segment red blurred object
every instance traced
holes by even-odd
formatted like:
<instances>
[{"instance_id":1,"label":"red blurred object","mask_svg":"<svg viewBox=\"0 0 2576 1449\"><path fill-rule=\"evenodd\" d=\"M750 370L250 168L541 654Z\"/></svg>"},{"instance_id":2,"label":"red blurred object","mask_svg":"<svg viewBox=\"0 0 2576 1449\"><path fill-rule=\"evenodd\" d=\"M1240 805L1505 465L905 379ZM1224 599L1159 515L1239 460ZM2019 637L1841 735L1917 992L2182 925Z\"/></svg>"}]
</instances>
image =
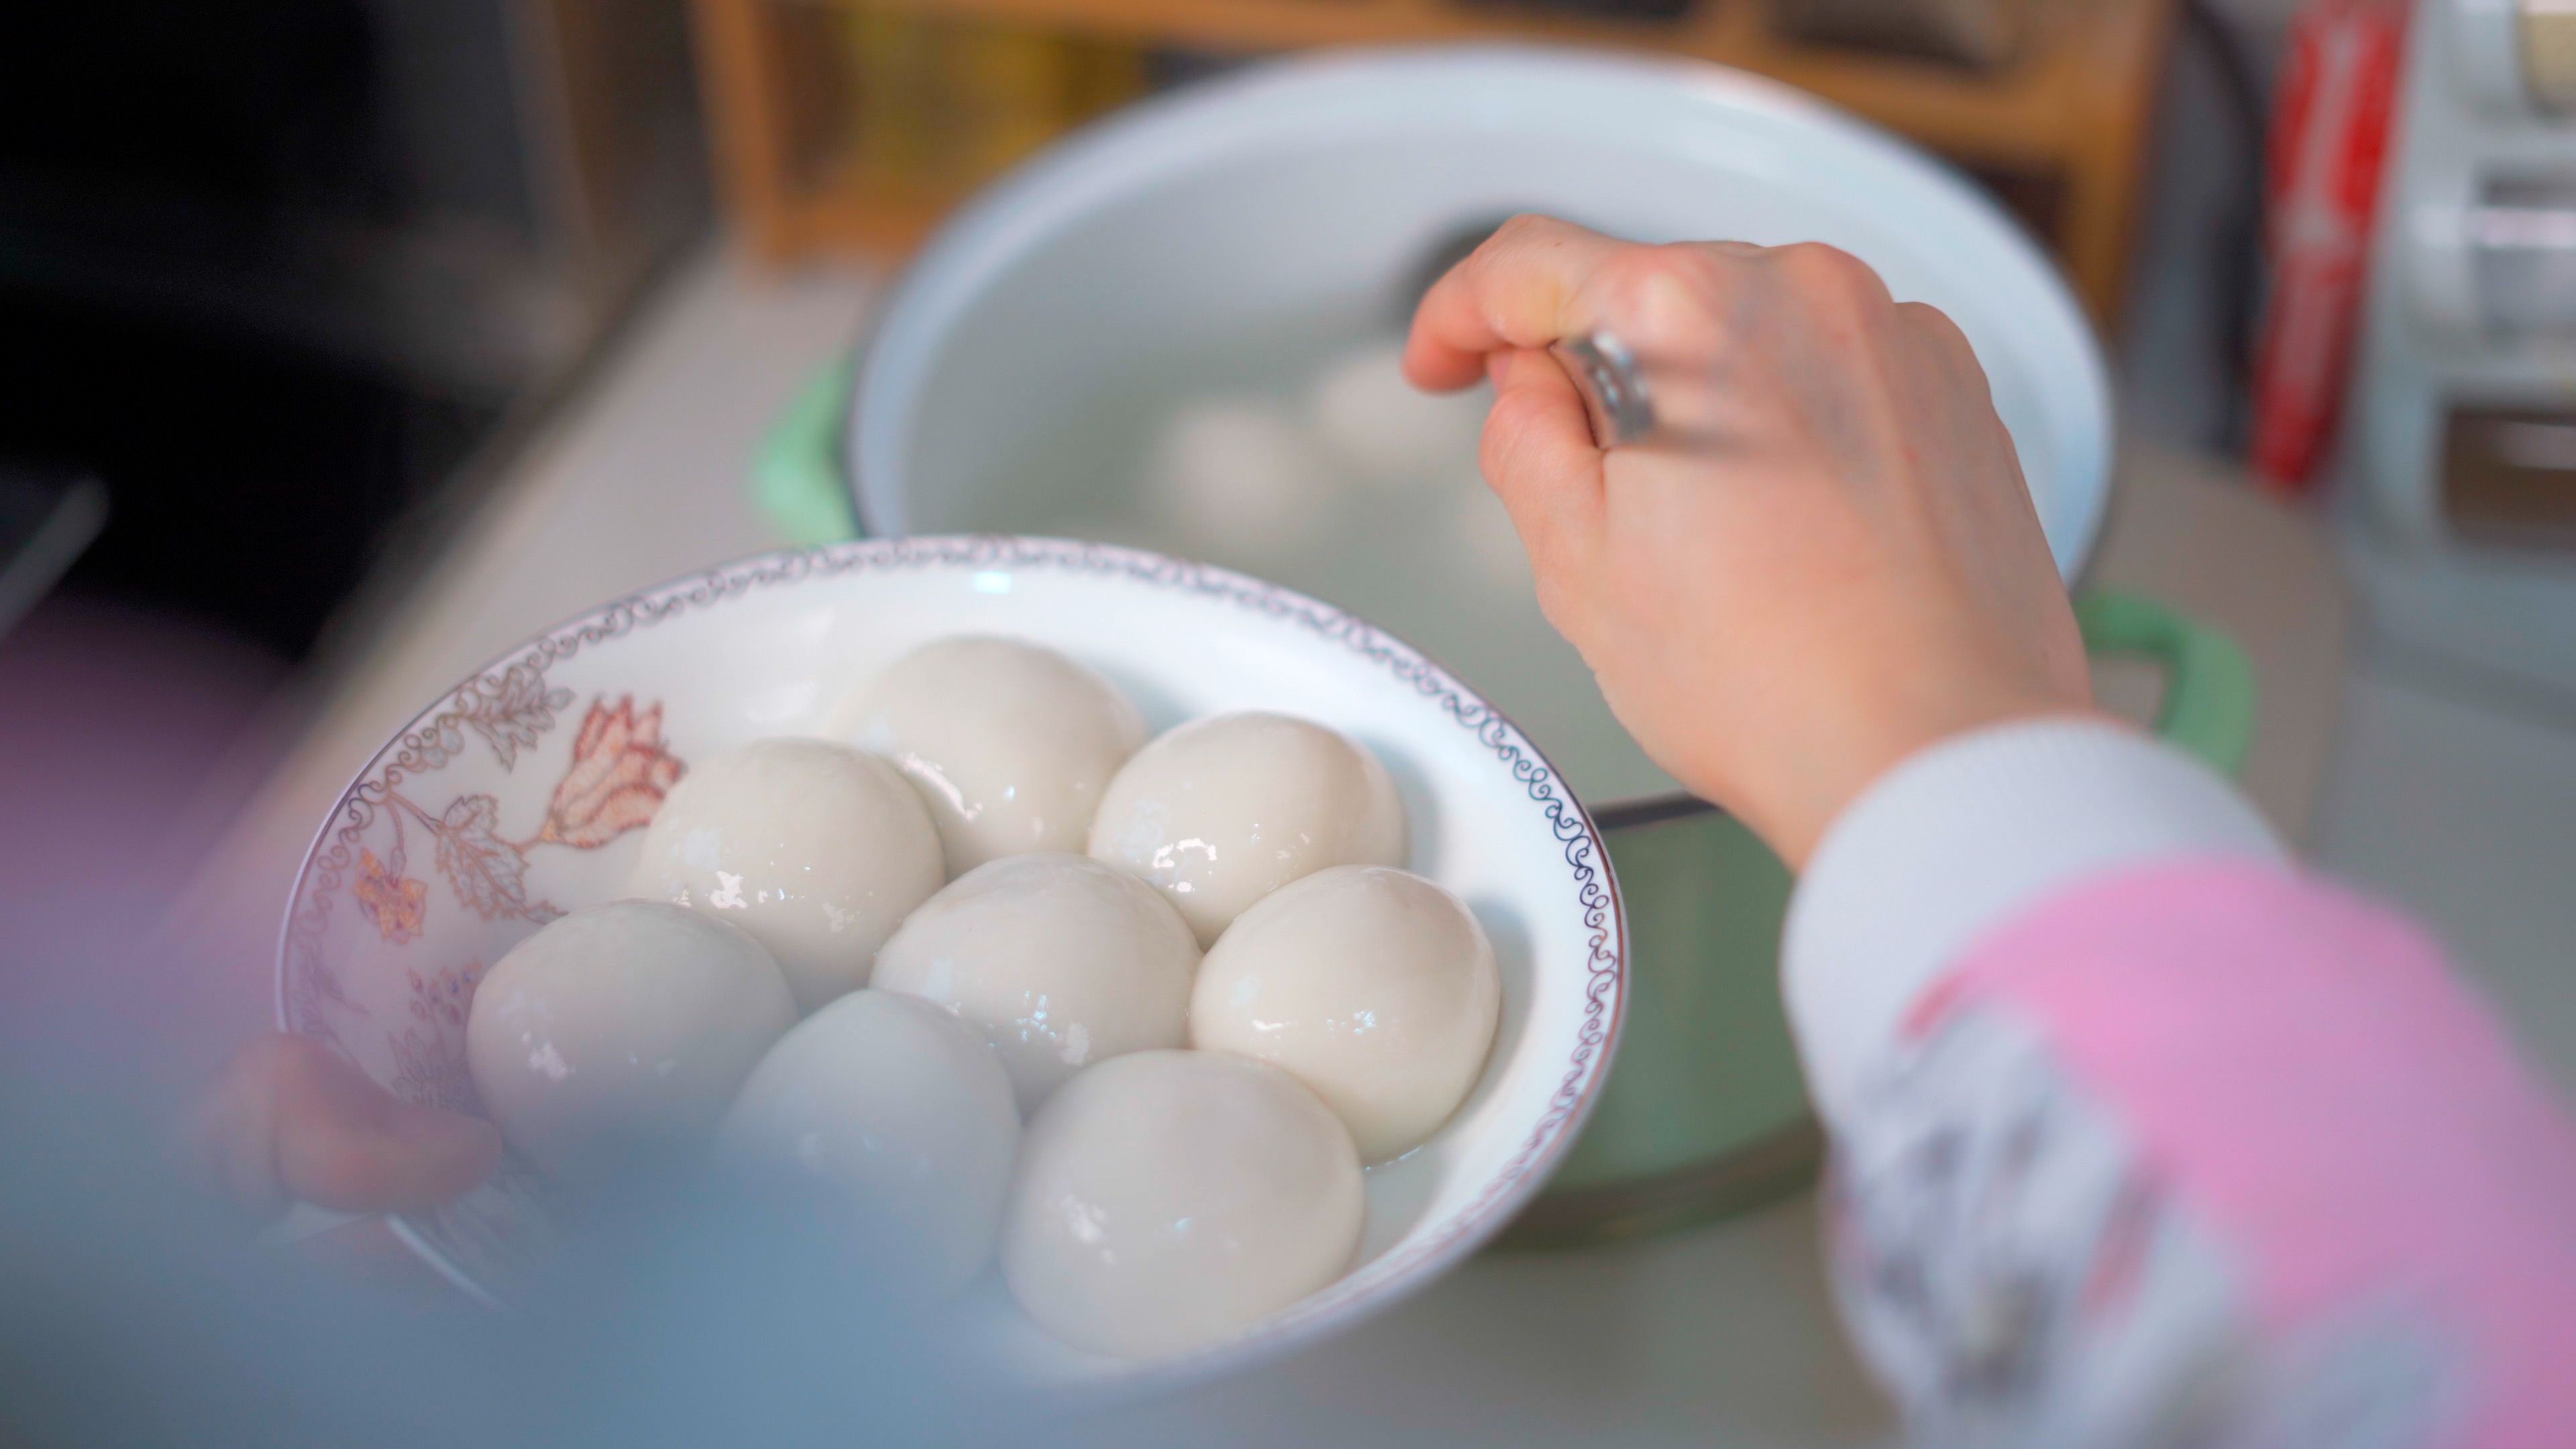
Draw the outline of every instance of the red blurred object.
<instances>
[{"instance_id":1,"label":"red blurred object","mask_svg":"<svg viewBox=\"0 0 2576 1449\"><path fill-rule=\"evenodd\" d=\"M2269 259L2269 297L2254 360L2252 462L2257 475L2279 492L2304 492L2331 440L2349 368L2404 52L2407 0L2312 0L2296 20L2279 82L2268 162L2266 242Z\"/></svg>"}]
</instances>

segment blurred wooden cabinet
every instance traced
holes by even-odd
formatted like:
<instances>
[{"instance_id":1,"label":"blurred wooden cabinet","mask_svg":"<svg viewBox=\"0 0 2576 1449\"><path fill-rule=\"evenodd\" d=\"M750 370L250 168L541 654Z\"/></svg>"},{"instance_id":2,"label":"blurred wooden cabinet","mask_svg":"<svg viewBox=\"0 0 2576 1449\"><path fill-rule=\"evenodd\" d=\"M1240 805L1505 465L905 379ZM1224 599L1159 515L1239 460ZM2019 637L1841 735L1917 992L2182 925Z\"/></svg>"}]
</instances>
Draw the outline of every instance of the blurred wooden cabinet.
<instances>
[{"instance_id":1,"label":"blurred wooden cabinet","mask_svg":"<svg viewBox=\"0 0 2576 1449\"><path fill-rule=\"evenodd\" d=\"M1489 0L841 0L696 0L704 91L729 199L761 255L776 260L843 251L898 252L909 247L990 170L966 164L900 175L870 161L857 133L865 106L852 83L852 14L866 12L1149 49L1244 55L1329 46L1499 37L1657 51L1718 61L1797 85L1944 155L1986 182L2056 250L2098 321L2113 321L2125 279L2154 107L2178 0L2042 0L2031 7L2023 39L2012 59L1985 70L1783 39L1760 0L1697 0L1670 18L1618 18L1599 6L1502 5Z\"/></svg>"},{"instance_id":2,"label":"blurred wooden cabinet","mask_svg":"<svg viewBox=\"0 0 2576 1449\"><path fill-rule=\"evenodd\" d=\"M545 182L538 189L541 231L599 279L593 285L618 290L694 229L704 216L703 137L694 109L685 14L664 0L522 0L519 24L521 94Z\"/></svg>"}]
</instances>

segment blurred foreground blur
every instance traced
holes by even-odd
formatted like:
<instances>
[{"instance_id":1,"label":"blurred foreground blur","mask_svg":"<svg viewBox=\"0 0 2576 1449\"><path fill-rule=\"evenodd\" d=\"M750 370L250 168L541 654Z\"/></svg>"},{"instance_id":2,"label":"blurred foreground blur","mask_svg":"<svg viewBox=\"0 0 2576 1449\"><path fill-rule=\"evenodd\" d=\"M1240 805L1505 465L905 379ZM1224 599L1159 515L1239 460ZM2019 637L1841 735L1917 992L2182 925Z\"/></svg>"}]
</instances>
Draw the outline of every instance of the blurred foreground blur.
<instances>
[{"instance_id":1,"label":"blurred foreground blur","mask_svg":"<svg viewBox=\"0 0 2576 1449\"><path fill-rule=\"evenodd\" d=\"M401 1293L312 1252L263 1247L221 1206L180 1187L167 1164L165 1124L97 1054L21 1053L0 1087L0 1309L0 1441L16 1444L506 1445L931 1443L1000 1433L1023 1407L967 1382L943 1353L928 1315L886 1292L838 1235L778 1207L701 1191L637 1198L578 1238L506 1313L422 1285Z\"/></svg>"}]
</instances>

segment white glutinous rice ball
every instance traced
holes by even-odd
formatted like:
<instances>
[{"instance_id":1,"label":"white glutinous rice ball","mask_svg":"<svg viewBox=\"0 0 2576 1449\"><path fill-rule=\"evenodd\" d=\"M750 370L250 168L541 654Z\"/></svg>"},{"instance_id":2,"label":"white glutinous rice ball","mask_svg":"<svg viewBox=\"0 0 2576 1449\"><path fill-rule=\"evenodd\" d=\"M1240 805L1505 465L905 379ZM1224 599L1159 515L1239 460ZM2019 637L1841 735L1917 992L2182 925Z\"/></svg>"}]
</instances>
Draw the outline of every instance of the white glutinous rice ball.
<instances>
[{"instance_id":1,"label":"white glutinous rice ball","mask_svg":"<svg viewBox=\"0 0 2576 1449\"><path fill-rule=\"evenodd\" d=\"M1219 554L1259 553L1268 556L1315 540L1327 530L1330 496L1340 484L1340 474L1285 408L1255 398L1218 398L1192 402L1176 409L1154 443L1146 465L1148 502L1196 545Z\"/></svg>"},{"instance_id":2,"label":"white glutinous rice ball","mask_svg":"<svg viewBox=\"0 0 2576 1449\"><path fill-rule=\"evenodd\" d=\"M1307 405L1317 433L1336 460L1374 482L1393 485L1437 483L1475 467L1492 392L1483 385L1453 394L1430 394L1415 387L1403 376L1401 342L1372 342L1344 352L1319 372L1308 390Z\"/></svg>"},{"instance_id":3,"label":"white glutinous rice ball","mask_svg":"<svg viewBox=\"0 0 2576 1449\"><path fill-rule=\"evenodd\" d=\"M1077 1348L1132 1359L1167 1358L1223 1340L1335 1281L1348 1267L1362 1232L1364 1197L1360 1163L1338 1118L1293 1077L1263 1063L1222 1053L1155 1051L1117 1058L1076 1076L1029 1124L1000 1249L1004 1274L1014 1297L1038 1324Z\"/></svg>"},{"instance_id":4,"label":"white glutinous rice ball","mask_svg":"<svg viewBox=\"0 0 2576 1449\"><path fill-rule=\"evenodd\" d=\"M865 988L837 999L789 1031L751 1073L722 1128L720 1143L731 1165L817 1180L863 1229L887 1234L888 1257L932 1291L953 1292L971 1281L992 1256L1022 1129L1009 1078L983 1034L927 1001Z\"/></svg>"},{"instance_id":5,"label":"white glutinous rice ball","mask_svg":"<svg viewBox=\"0 0 2576 1449\"><path fill-rule=\"evenodd\" d=\"M1294 882L1248 908L1209 951L1197 980L1191 1011L1192 1046L1250 1056L1282 1067L1316 1092L1347 1125L1364 1161L1382 1161L1417 1147L1453 1114L1479 1077L1495 1033L1501 995L1495 953L1484 930L1461 901L1432 881L1391 867L1353 866L1322 871Z\"/></svg>"},{"instance_id":6,"label":"white glutinous rice ball","mask_svg":"<svg viewBox=\"0 0 2576 1449\"><path fill-rule=\"evenodd\" d=\"M1132 703L1104 678L1054 650L1012 639L964 635L935 641L903 656L842 702L825 731L895 763L918 789L942 838L948 875L957 876L1000 856L1033 851L1081 852L1106 783L1146 739L1145 725Z\"/></svg>"},{"instance_id":7,"label":"white glutinous rice ball","mask_svg":"<svg viewBox=\"0 0 2576 1449\"><path fill-rule=\"evenodd\" d=\"M1080 855L1030 854L995 860L958 879L916 910L879 953L874 982L887 990L909 993L955 1012L990 1038L1011 1078L1022 1111L1031 1111L1081 1068L1127 1052L1182 1046L1200 950L1189 926L1160 893L1131 875Z\"/></svg>"},{"instance_id":8,"label":"white glutinous rice ball","mask_svg":"<svg viewBox=\"0 0 2576 1449\"><path fill-rule=\"evenodd\" d=\"M797 1020L790 989L767 952L746 933L720 920L655 901L618 901L565 915L519 943L490 968L472 999L467 1028L467 1063L479 1096L512 1145L542 1169L571 1185L597 1184L630 1170L667 1168L703 1149L758 1061Z\"/></svg>"},{"instance_id":9,"label":"white glutinous rice ball","mask_svg":"<svg viewBox=\"0 0 2576 1449\"><path fill-rule=\"evenodd\" d=\"M1207 717L1179 726L1148 743L1113 779L1091 831L1089 854L1148 881L1171 900L1206 946L1243 910L1287 882L1342 864L1402 865L1407 835L1401 802L1386 768L1364 747L1325 725L1274 713L1250 712Z\"/></svg>"},{"instance_id":10,"label":"white glutinous rice ball","mask_svg":"<svg viewBox=\"0 0 2576 1449\"><path fill-rule=\"evenodd\" d=\"M768 949L786 976L801 1011L808 1011L867 983L875 952L908 913L944 883L940 842L920 795L891 764L852 747L819 739L777 738L755 741L694 768L669 793L645 834L629 893L687 906L739 925Z\"/></svg>"}]
</instances>

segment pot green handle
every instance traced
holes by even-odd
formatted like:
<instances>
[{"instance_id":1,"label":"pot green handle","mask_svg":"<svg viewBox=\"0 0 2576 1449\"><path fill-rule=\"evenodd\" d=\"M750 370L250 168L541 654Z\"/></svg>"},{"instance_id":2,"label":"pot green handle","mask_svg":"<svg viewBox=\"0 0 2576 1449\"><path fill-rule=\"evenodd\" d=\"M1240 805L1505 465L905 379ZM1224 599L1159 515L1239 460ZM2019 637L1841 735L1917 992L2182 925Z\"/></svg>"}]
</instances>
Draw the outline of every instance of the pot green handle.
<instances>
[{"instance_id":1,"label":"pot green handle","mask_svg":"<svg viewBox=\"0 0 2576 1449\"><path fill-rule=\"evenodd\" d=\"M2083 593L2075 601L2076 618L2089 654L2097 658L2140 657L2162 666L2167 680L2155 729L2161 738L2229 775L2241 769L2252 742L2257 712L2256 679L2248 656L2232 639L2145 597L2117 591L2100 590Z\"/></svg>"},{"instance_id":2,"label":"pot green handle","mask_svg":"<svg viewBox=\"0 0 2576 1449\"><path fill-rule=\"evenodd\" d=\"M848 540L862 533L843 466L846 411L856 382L856 357L844 354L809 378L763 439L754 462L753 488L756 505L788 542L809 547Z\"/></svg>"}]
</instances>

